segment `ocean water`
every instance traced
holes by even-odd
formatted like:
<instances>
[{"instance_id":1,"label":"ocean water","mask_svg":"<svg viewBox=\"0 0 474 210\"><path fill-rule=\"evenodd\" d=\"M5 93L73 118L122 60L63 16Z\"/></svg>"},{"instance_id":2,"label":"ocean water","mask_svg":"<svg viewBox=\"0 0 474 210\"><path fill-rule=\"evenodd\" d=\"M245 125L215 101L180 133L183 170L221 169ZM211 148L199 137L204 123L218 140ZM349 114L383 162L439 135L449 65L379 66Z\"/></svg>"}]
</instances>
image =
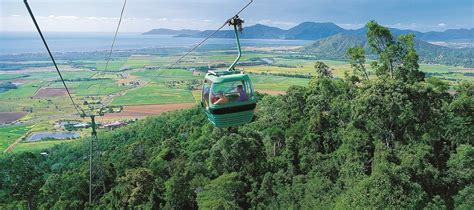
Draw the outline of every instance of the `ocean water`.
<instances>
[{"instance_id":1,"label":"ocean water","mask_svg":"<svg viewBox=\"0 0 474 210\"><path fill-rule=\"evenodd\" d=\"M101 51L109 49L113 39L113 33L92 33L54 32L46 32L44 35L48 44L53 52L78 52ZM202 40L201 38L185 38L161 35L142 35L139 33L118 33L114 50L146 49L149 48L185 48L193 46ZM30 32L0 32L0 55L11 54L34 53L42 53L46 52L43 44L38 33ZM312 41L298 40L260 40L256 39L248 40L241 40L242 46L301 46L310 44ZM234 39L210 39L204 44L209 45L223 45L236 43Z\"/></svg>"}]
</instances>

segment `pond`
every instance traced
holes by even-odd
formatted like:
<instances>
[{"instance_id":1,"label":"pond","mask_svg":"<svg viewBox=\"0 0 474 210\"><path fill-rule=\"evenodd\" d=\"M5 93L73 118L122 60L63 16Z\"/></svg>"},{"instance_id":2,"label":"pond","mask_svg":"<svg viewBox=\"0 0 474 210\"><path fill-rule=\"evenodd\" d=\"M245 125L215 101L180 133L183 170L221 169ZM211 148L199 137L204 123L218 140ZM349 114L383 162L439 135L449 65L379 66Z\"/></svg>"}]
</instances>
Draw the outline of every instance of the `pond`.
<instances>
[{"instance_id":1,"label":"pond","mask_svg":"<svg viewBox=\"0 0 474 210\"><path fill-rule=\"evenodd\" d=\"M33 142L38 141L45 139L69 139L78 138L80 137L80 133L78 132L36 132L38 133L34 133L25 141L29 142Z\"/></svg>"}]
</instances>

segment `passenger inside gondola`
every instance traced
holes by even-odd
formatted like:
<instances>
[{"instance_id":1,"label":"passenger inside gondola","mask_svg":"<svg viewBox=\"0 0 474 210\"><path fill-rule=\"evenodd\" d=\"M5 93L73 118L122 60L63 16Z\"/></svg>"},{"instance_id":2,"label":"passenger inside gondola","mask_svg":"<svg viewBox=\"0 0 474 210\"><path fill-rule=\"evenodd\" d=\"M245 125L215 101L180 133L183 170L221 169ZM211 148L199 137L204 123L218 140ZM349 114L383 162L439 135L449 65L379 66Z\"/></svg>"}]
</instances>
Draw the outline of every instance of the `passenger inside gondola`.
<instances>
[{"instance_id":1,"label":"passenger inside gondola","mask_svg":"<svg viewBox=\"0 0 474 210\"><path fill-rule=\"evenodd\" d=\"M213 104L218 105L218 104L220 105L225 104L229 102L228 98L224 95L224 91L219 91L217 97L216 96L217 100L214 102L213 103Z\"/></svg>"},{"instance_id":2,"label":"passenger inside gondola","mask_svg":"<svg viewBox=\"0 0 474 210\"><path fill-rule=\"evenodd\" d=\"M209 85L207 80L204 80L204 82L202 96L205 106L206 107L208 107L209 103L210 91L210 85Z\"/></svg>"},{"instance_id":3,"label":"passenger inside gondola","mask_svg":"<svg viewBox=\"0 0 474 210\"><path fill-rule=\"evenodd\" d=\"M243 85L238 85L237 88L237 92L239 93L239 97L238 101L240 102L249 100L248 99L248 97L246 92L243 87Z\"/></svg>"}]
</instances>

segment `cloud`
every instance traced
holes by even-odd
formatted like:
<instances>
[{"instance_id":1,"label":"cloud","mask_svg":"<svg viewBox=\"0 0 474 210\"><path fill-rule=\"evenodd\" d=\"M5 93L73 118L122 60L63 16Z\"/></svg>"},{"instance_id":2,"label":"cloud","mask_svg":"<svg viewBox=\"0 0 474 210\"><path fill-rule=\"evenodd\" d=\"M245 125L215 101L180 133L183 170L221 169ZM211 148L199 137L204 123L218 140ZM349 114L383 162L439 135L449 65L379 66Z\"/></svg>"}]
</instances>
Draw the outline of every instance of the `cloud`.
<instances>
[{"instance_id":1,"label":"cloud","mask_svg":"<svg viewBox=\"0 0 474 210\"><path fill-rule=\"evenodd\" d=\"M38 18L46 19L50 19L53 20L51 19L62 20L74 20L79 19L82 17L74 16L60 16L50 15L48 16L38 16Z\"/></svg>"},{"instance_id":2,"label":"cloud","mask_svg":"<svg viewBox=\"0 0 474 210\"><path fill-rule=\"evenodd\" d=\"M446 27L448 25L444 23L440 23L436 26L441 27Z\"/></svg>"},{"instance_id":3,"label":"cloud","mask_svg":"<svg viewBox=\"0 0 474 210\"><path fill-rule=\"evenodd\" d=\"M84 19L96 21L104 21L113 20L117 20L120 18L114 17L96 17L93 16L89 17L80 17L76 19Z\"/></svg>"},{"instance_id":4,"label":"cloud","mask_svg":"<svg viewBox=\"0 0 474 210\"><path fill-rule=\"evenodd\" d=\"M397 22L399 23L391 24L382 24L390 28L404 29L413 30L418 30L422 29L425 25L421 25L417 23L411 22L413 23L403 23Z\"/></svg>"},{"instance_id":5,"label":"cloud","mask_svg":"<svg viewBox=\"0 0 474 210\"><path fill-rule=\"evenodd\" d=\"M37 19L43 31L67 31L90 32L109 32L114 31L119 17L88 16L70 16L49 15L45 16L37 16ZM158 18L146 17L138 17L124 17L122 23L120 30L122 32L144 32L156 28L185 29L212 29L217 28L220 23L217 23L211 19L181 18L174 18L162 17ZM0 27L0 31L33 31L34 27L29 16L11 15L6 17L2 17Z\"/></svg>"},{"instance_id":6,"label":"cloud","mask_svg":"<svg viewBox=\"0 0 474 210\"><path fill-rule=\"evenodd\" d=\"M57 16L58 19L79 19L79 17L75 16Z\"/></svg>"},{"instance_id":7,"label":"cloud","mask_svg":"<svg viewBox=\"0 0 474 210\"><path fill-rule=\"evenodd\" d=\"M273 20L267 19L263 19L261 20L253 21L249 21L249 25L256 24L261 24L265 25L274 26L278 27L283 28L293 27L297 25L298 23L290 21L285 21Z\"/></svg>"}]
</instances>

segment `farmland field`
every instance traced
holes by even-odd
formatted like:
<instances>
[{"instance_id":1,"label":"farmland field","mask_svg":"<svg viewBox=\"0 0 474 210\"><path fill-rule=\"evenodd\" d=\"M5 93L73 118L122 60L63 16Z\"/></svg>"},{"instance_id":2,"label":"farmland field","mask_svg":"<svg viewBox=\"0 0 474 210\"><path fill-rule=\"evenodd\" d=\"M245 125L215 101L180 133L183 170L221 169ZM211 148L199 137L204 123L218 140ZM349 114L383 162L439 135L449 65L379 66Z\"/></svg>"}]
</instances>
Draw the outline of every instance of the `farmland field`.
<instances>
[{"instance_id":1,"label":"farmland field","mask_svg":"<svg viewBox=\"0 0 474 210\"><path fill-rule=\"evenodd\" d=\"M35 95L36 98L46 98L51 97L66 96L66 90L63 88L43 88L38 91L37 92Z\"/></svg>"},{"instance_id":2,"label":"farmland field","mask_svg":"<svg viewBox=\"0 0 474 210\"><path fill-rule=\"evenodd\" d=\"M0 154L11 144L14 142L19 138L27 133L30 128L29 126L6 126L4 127L0 127Z\"/></svg>"},{"instance_id":3,"label":"farmland field","mask_svg":"<svg viewBox=\"0 0 474 210\"><path fill-rule=\"evenodd\" d=\"M194 101L191 91L187 90L183 88L171 88L161 84L151 83L146 86L136 90L132 90L126 93L125 95L116 97L112 102L112 105L135 105L158 104L183 103L193 103Z\"/></svg>"},{"instance_id":4,"label":"farmland field","mask_svg":"<svg viewBox=\"0 0 474 210\"><path fill-rule=\"evenodd\" d=\"M145 80L160 83L172 81L185 81L202 79L203 77L204 76L195 75L194 76L192 72L181 69L162 69L158 70L153 70L139 71L132 74L138 76Z\"/></svg>"},{"instance_id":5,"label":"farmland field","mask_svg":"<svg viewBox=\"0 0 474 210\"><path fill-rule=\"evenodd\" d=\"M75 95L80 96L94 95L99 94L106 95L115 93L128 89L126 86L121 86L118 84L112 79L103 79L103 81L99 80L93 81L80 81L68 82L67 84L68 86ZM56 88L60 88L64 85L60 82L56 82L52 84L48 87Z\"/></svg>"},{"instance_id":6,"label":"farmland field","mask_svg":"<svg viewBox=\"0 0 474 210\"><path fill-rule=\"evenodd\" d=\"M28 75L22 74L0 74L0 81L3 80L11 80L21 78L28 77Z\"/></svg>"},{"instance_id":7,"label":"farmland field","mask_svg":"<svg viewBox=\"0 0 474 210\"><path fill-rule=\"evenodd\" d=\"M252 74L250 76L252 80L254 87L256 91L262 90L263 91L273 90L278 91L286 91L290 86L295 85L305 86L308 84L309 80L310 79L300 78L285 77L279 76L271 76Z\"/></svg>"},{"instance_id":8,"label":"farmland field","mask_svg":"<svg viewBox=\"0 0 474 210\"><path fill-rule=\"evenodd\" d=\"M19 85L20 86L16 89L11 90L6 92L0 93L0 99L7 98L20 98L33 97L36 92L42 85L44 83L38 82L32 82L34 83L30 83Z\"/></svg>"},{"instance_id":9,"label":"farmland field","mask_svg":"<svg viewBox=\"0 0 474 210\"><path fill-rule=\"evenodd\" d=\"M27 151L30 152L42 152L56 145L63 143L68 143L76 140L50 140L46 141L28 142L23 142L16 145L12 151L14 153L18 153Z\"/></svg>"},{"instance_id":10,"label":"farmland field","mask_svg":"<svg viewBox=\"0 0 474 210\"><path fill-rule=\"evenodd\" d=\"M85 63L81 65L79 65L83 68L91 69L99 71L104 71L106 66L106 61L82 61ZM107 71L122 71L125 64L126 64L127 60L123 59L118 59L116 60L111 60L107 66Z\"/></svg>"},{"instance_id":11,"label":"farmland field","mask_svg":"<svg viewBox=\"0 0 474 210\"><path fill-rule=\"evenodd\" d=\"M22 112L0 112L0 124L13 122L21 118L27 114L28 113Z\"/></svg>"},{"instance_id":12,"label":"farmland field","mask_svg":"<svg viewBox=\"0 0 474 210\"><path fill-rule=\"evenodd\" d=\"M190 108L197 105L194 103L181 103L177 104L173 104L147 105L125 106L123 111L119 113L109 113L99 119L100 120L106 119L125 118L139 118L147 116L160 114L164 112L167 112L177 110Z\"/></svg>"},{"instance_id":13,"label":"farmland field","mask_svg":"<svg viewBox=\"0 0 474 210\"><path fill-rule=\"evenodd\" d=\"M104 123L145 117L151 115L156 115L164 112L196 106L199 102L201 97L201 83L206 71L209 67L219 69L224 68L235 59L235 51L218 50L205 50L192 54L177 65L170 65L179 57L175 55L163 55L145 54L116 57L112 59L105 73L105 60L89 58L83 59L77 58L74 62L60 61L60 68L74 99L79 104L86 106L83 102L102 101L110 105L121 106L117 113L108 113L97 120ZM57 123L63 120L76 120L87 122L79 117L66 94L62 82L48 61L30 61L26 62L16 62L8 73L0 72L0 83L9 82L15 82L17 89L12 89L0 94L0 112L15 113L23 113L8 117L8 121L19 120L26 125L22 127L0 127L1 148L5 148L29 130L37 132L46 131L55 131L63 129ZM345 73L351 74L352 70L349 61L323 60L318 60L310 56L293 58L279 51L275 52L269 47L260 48L255 47L244 51L244 55L236 67L249 73L256 91L273 95L284 94L289 87L295 85L304 86L308 85L311 76L315 74L314 65L316 61L321 61L327 64L336 78L343 78ZM436 77L450 83L474 80L474 69L467 69L460 67L442 65L422 64L419 68L426 73L427 77ZM14 146L13 152L30 151L41 151L60 143L69 141L41 141L32 143L21 142ZM24 65L24 70L15 68ZM86 128L79 132L89 132ZM367 64L368 71L374 75ZM6 115L0 119L7 119Z\"/></svg>"}]
</instances>

